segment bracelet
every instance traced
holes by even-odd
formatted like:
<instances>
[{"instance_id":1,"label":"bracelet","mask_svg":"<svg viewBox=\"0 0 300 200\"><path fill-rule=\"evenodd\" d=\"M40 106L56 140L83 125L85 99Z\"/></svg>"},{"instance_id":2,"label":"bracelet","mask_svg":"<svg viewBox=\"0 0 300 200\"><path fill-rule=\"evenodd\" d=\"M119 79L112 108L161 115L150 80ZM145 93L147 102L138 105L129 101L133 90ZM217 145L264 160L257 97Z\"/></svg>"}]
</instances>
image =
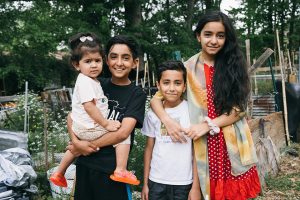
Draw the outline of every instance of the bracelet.
<instances>
[{"instance_id":1,"label":"bracelet","mask_svg":"<svg viewBox=\"0 0 300 200\"><path fill-rule=\"evenodd\" d=\"M206 116L205 119L205 120L207 123L210 129L209 134L212 135L212 136L217 134L220 133L220 127L219 127L215 124L214 124L210 118Z\"/></svg>"}]
</instances>

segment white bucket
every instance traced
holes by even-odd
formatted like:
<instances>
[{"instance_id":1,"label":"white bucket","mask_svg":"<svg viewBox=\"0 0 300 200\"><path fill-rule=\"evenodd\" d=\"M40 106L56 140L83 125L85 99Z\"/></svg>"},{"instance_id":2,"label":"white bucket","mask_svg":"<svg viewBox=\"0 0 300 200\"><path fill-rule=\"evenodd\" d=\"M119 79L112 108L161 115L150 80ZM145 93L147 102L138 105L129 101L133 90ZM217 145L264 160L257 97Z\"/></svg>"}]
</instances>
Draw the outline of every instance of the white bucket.
<instances>
[{"instance_id":1,"label":"white bucket","mask_svg":"<svg viewBox=\"0 0 300 200\"><path fill-rule=\"evenodd\" d=\"M70 199L70 194L71 194L74 182L75 174L76 170L76 166L72 164L68 167L68 168L65 174L65 177L67 181L67 186L66 188L58 186L54 184L50 181L49 180L51 174L56 171L58 167L56 167L52 168L47 171L47 178L50 184L51 192L53 198L56 199Z\"/></svg>"}]
</instances>

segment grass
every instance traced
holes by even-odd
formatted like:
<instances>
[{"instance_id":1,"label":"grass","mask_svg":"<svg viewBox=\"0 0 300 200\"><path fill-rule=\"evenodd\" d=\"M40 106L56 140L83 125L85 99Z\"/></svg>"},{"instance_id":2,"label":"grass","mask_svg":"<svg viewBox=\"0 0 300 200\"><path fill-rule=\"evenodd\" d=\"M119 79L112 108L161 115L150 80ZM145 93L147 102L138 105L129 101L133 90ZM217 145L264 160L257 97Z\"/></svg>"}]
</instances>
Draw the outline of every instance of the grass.
<instances>
[{"instance_id":1,"label":"grass","mask_svg":"<svg viewBox=\"0 0 300 200\"><path fill-rule=\"evenodd\" d=\"M294 143L285 148L281 154L280 172L277 176L273 177L270 176L266 178L266 183L267 187L264 190L263 195L257 198L259 200L275 200L279 199L296 200L300 199L300 144ZM287 152L291 152L291 148L295 155L291 155Z\"/></svg>"}]
</instances>

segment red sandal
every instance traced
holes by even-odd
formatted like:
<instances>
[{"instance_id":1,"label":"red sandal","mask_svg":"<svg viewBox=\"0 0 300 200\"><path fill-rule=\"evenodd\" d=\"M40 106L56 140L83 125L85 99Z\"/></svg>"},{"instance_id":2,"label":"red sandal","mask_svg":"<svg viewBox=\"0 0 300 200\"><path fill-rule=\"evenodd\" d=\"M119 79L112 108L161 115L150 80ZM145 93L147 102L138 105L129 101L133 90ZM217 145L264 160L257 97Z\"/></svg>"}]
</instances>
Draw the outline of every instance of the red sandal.
<instances>
[{"instance_id":1,"label":"red sandal","mask_svg":"<svg viewBox=\"0 0 300 200\"><path fill-rule=\"evenodd\" d=\"M115 181L120 182L121 182L133 185L139 185L140 183L140 182L137 178L133 173L134 172L132 172L125 170L127 171L120 172L116 172L115 170L114 174L111 175L110 178Z\"/></svg>"},{"instance_id":2,"label":"red sandal","mask_svg":"<svg viewBox=\"0 0 300 200\"><path fill-rule=\"evenodd\" d=\"M49 179L50 179L51 182L56 185L62 187L67 187L67 182L65 178L61 173L56 172L52 174Z\"/></svg>"}]
</instances>

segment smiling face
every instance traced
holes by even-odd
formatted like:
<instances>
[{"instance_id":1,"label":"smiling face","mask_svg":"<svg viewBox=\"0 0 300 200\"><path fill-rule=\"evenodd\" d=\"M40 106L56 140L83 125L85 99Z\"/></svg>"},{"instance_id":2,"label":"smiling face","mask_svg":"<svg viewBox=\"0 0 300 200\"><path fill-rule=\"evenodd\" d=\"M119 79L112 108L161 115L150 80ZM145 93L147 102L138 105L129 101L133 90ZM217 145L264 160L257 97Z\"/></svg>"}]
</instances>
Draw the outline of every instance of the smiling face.
<instances>
[{"instance_id":1,"label":"smiling face","mask_svg":"<svg viewBox=\"0 0 300 200\"><path fill-rule=\"evenodd\" d=\"M211 58L215 57L215 56L223 47L225 43L226 38L225 35L225 28L222 22L207 22L201 31L197 36L198 41L201 43L203 56Z\"/></svg>"},{"instance_id":2,"label":"smiling face","mask_svg":"<svg viewBox=\"0 0 300 200\"><path fill-rule=\"evenodd\" d=\"M79 71L83 74L93 79L95 79L98 77L102 70L103 66L103 62L102 57L99 52L86 52L79 61L80 62L73 62L73 66Z\"/></svg>"},{"instance_id":3,"label":"smiling face","mask_svg":"<svg viewBox=\"0 0 300 200\"><path fill-rule=\"evenodd\" d=\"M185 84L182 71L172 70L167 70L162 72L162 74L161 78L158 83L157 81L157 86L164 98L164 106L167 107L174 107L178 105L182 101L181 97L186 88L186 84Z\"/></svg>"},{"instance_id":4,"label":"smiling face","mask_svg":"<svg viewBox=\"0 0 300 200\"><path fill-rule=\"evenodd\" d=\"M128 78L129 74L132 69L136 68L139 63L139 62L138 58L134 59L132 54L128 46L124 44L115 44L110 48L107 59L107 64L112 75L112 81L114 84L121 85L126 85L130 83L130 81Z\"/></svg>"}]
</instances>

